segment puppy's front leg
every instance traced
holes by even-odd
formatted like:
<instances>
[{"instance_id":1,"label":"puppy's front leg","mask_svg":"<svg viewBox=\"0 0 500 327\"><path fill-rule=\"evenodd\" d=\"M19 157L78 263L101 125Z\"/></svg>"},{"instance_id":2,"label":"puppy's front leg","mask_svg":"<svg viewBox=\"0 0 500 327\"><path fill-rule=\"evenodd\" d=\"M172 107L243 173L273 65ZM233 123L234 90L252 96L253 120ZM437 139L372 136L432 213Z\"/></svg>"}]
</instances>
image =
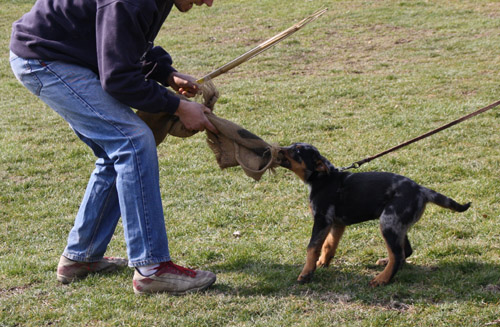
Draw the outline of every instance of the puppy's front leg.
<instances>
[{"instance_id":1,"label":"puppy's front leg","mask_svg":"<svg viewBox=\"0 0 500 327\"><path fill-rule=\"evenodd\" d=\"M305 283L310 282L313 276L314 272L316 268L316 263L320 255L322 245L331 227L327 225L323 218L318 220L316 216L314 224L311 238L307 249L307 253L306 262L302 271L297 280L301 284Z\"/></svg>"},{"instance_id":2,"label":"puppy's front leg","mask_svg":"<svg viewBox=\"0 0 500 327\"><path fill-rule=\"evenodd\" d=\"M346 225L333 225L330 230L323 244L320 257L316 264L317 267L328 267L332 259L335 255L339 242L345 230Z\"/></svg>"}]
</instances>

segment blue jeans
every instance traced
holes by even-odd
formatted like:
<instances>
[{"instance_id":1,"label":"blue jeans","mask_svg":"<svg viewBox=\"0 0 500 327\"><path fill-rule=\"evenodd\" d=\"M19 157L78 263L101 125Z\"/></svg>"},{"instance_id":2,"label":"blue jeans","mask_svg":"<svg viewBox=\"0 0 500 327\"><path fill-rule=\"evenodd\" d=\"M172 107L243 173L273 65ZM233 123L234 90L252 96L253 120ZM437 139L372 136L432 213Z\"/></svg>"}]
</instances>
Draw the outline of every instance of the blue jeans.
<instances>
[{"instance_id":1,"label":"blue jeans","mask_svg":"<svg viewBox=\"0 0 500 327\"><path fill-rule=\"evenodd\" d=\"M47 61L20 58L11 52L10 63L15 75L20 82L67 121L78 137L92 149L97 158L94 171L91 175L84 197L78 212L63 255L72 260L86 262L93 262L101 260L111 239L120 216L122 217L129 264L132 268L171 260L170 258L159 185L159 169L155 141L151 130L129 107L119 102L104 91L96 74L87 68L59 61Z\"/></svg>"}]
</instances>

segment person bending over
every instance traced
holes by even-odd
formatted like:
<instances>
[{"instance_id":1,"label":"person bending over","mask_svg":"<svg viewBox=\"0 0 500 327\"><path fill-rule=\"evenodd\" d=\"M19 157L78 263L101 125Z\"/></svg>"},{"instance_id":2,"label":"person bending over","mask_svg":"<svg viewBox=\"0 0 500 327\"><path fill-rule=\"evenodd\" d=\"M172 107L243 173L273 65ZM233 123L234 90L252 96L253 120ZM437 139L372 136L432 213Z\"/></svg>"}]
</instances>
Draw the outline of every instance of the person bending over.
<instances>
[{"instance_id":1,"label":"person bending over","mask_svg":"<svg viewBox=\"0 0 500 327\"><path fill-rule=\"evenodd\" d=\"M22 84L65 119L79 138L91 148L97 158L96 163L57 269L57 280L64 284L86 276L89 272L110 271L128 265L136 268L133 280L134 292L139 293L167 292L179 294L206 289L215 282L216 276L212 272L191 270L174 264L171 260L160 193L158 161L154 137L150 129L134 112L132 108L147 112L167 112L177 116L187 129L201 131L206 129L218 133L205 115L210 109L198 103L182 100L176 95L167 91L168 85L183 96L192 97L199 91L193 77L177 72L172 66L172 58L163 48L154 45L154 40L173 6L182 12L187 12L195 5L212 6L212 0L37 0L32 9L14 23L10 45L10 61L14 74ZM123 223L128 259L103 257L121 215Z\"/></svg>"}]
</instances>

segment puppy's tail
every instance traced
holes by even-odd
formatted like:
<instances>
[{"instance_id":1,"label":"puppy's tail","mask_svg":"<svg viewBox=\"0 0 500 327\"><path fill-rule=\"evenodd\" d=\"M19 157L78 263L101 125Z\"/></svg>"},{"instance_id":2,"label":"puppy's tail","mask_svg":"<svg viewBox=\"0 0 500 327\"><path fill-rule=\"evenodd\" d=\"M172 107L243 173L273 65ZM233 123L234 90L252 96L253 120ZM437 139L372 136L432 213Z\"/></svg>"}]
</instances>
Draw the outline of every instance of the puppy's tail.
<instances>
[{"instance_id":1,"label":"puppy's tail","mask_svg":"<svg viewBox=\"0 0 500 327\"><path fill-rule=\"evenodd\" d=\"M450 209L457 212L463 212L467 210L470 206L471 202L464 204L463 205L458 203L452 199L442 194L437 192L430 189L425 188L424 192L426 195L428 202L430 202L445 208Z\"/></svg>"}]
</instances>

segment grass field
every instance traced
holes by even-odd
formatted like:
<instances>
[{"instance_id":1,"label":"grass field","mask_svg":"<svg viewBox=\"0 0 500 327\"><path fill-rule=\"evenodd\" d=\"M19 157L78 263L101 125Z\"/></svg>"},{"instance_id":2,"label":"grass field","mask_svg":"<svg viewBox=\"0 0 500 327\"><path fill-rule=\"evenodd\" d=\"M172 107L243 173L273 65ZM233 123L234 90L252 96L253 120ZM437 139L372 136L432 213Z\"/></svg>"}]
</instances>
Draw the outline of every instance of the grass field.
<instances>
[{"instance_id":1,"label":"grass field","mask_svg":"<svg viewBox=\"0 0 500 327\"><path fill-rule=\"evenodd\" d=\"M110 275L98 274L65 287L56 283L55 269L94 164L93 153L80 142L63 120L20 85L11 74L8 58L8 44L11 24L32 6L34 1L0 0L0 326L489 326L500 325L500 108L495 109L362 167L361 171L389 171L401 174L463 202L473 201L471 210L458 214L429 204L423 219L408 233L415 251L409 262L387 287L371 288L367 283L382 269L373 263L387 254L376 220L348 228L330 268L317 270L313 283L302 285L294 283L303 265L312 222L307 206L307 189L291 172L280 169L255 183L238 168L220 171L202 133L188 139L168 138L159 148L162 195L172 256L177 264L215 271L219 277L215 285L205 293L179 297L164 295L136 297L132 290L132 268ZM344 166L390 147L500 99L500 1L475 0L395 1L237 0L216 0L212 8L198 7L183 15L174 10L156 41L172 54L177 70L199 77L228 61L318 9L328 7L328 13L276 47L214 81L222 95L216 107L216 113L249 129L269 142L287 145L293 142L311 142L337 166ZM107 255L126 256L123 232L120 224ZM233 231L241 231L241 237L233 238Z\"/></svg>"}]
</instances>

